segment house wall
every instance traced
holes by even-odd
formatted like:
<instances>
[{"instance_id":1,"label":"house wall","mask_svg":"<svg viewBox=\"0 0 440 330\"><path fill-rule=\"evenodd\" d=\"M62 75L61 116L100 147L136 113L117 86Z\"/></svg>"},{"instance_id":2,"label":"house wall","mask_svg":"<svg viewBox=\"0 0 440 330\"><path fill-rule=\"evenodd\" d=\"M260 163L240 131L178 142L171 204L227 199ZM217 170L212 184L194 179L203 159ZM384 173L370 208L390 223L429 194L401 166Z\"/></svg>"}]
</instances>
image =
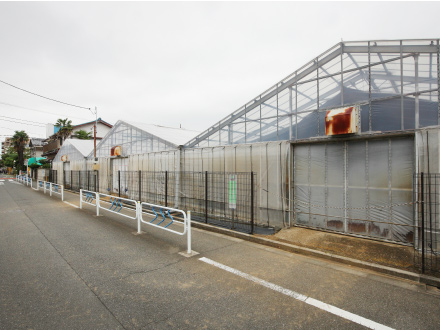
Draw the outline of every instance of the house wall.
<instances>
[{"instance_id":1,"label":"house wall","mask_svg":"<svg viewBox=\"0 0 440 330\"><path fill-rule=\"evenodd\" d=\"M103 138L111 129L111 128L103 124L98 122L97 129L97 138ZM76 128L72 130L72 134L74 134L76 131L83 130L87 132L91 132L93 137L94 127L94 123L90 123L90 124L81 125L81 126Z\"/></svg>"}]
</instances>

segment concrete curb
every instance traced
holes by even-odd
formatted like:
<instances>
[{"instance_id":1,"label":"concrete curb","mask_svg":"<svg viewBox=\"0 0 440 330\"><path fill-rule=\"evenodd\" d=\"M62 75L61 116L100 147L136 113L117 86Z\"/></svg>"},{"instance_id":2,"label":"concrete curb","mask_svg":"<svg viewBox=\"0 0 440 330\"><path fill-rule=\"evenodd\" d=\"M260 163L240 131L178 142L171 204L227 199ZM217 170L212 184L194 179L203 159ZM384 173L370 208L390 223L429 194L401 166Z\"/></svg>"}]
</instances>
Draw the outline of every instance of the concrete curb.
<instances>
[{"instance_id":1,"label":"concrete curb","mask_svg":"<svg viewBox=\"0 0 440 330\"><path fill-rule=\"evenodd\" d=\"M275 248L285 251L324 259L348 265L370 270L380 273L397 277L440 288L440 278L433 277L381 265L362 261L311 249L291 244L273 240L231 230L224 228L214 226L193 221L190 225L193 227L210 231L242 239L251 242L256 243Z\"/></svg>"}]
</instances>

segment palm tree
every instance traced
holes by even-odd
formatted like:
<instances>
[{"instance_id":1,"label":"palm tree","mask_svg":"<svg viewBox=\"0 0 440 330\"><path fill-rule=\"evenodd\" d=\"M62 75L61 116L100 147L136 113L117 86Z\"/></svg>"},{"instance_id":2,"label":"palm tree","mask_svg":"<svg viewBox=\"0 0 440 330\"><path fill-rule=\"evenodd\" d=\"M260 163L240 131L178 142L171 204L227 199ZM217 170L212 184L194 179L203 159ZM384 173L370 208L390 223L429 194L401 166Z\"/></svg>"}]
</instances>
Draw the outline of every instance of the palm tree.
<instances>
[{"instance_id":1,"label":"palm tree","mask_svg":"<svg viewBox=\"0 0 440 330\"><path fill-rule=\"evenodd\" d=\"M13 149L17 152L18 156L18 159L17 170L23 170L24 164L24 155L23 157L25 146L29 139L29 137L25 131L15 131L15 135L11 138Z\"/></svg>"},{"instance_id":2,"label":"palm tree","mask_svg":"<svg viewBox=\"0 0 440 330\"><path fill-rule=\"evenodd\" d=\"M78 130L71 136L78 139L87 140L92 138L91 133L84 130Z\"/></svg>"},{"instance_id":3,"label":"palm tree","mask_svg":"<svg viewBox=\"0 0 440 330\"><path fill-rule=\"evenodd\" d=\"M62 141L63 142L70 134L73 129L72 124L71 126L72 121L67 118L63 119L59 118L61 119L58 119L55 125L55 126L60 127L60 129L57 134L61 137Z\"/></svg>"}]
</instances>

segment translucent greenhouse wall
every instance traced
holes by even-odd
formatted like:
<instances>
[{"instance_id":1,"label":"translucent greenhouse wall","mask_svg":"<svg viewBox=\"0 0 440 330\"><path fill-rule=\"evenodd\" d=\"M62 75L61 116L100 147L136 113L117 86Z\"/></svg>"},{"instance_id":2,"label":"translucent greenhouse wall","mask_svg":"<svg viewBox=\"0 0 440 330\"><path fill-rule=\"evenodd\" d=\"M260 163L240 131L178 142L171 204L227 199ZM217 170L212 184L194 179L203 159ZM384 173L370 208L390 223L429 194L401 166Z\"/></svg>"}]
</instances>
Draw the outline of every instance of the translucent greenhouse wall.
<instances>
[{"instance_id":1,"label":"translucent greenhouse wall","mask_svg":"<svg viewBox=\"0 0 440 330\"><path fill-rule=\"evenodd\" d=\"M166 171L183 173L188 172L220 172L229 173L253 171L256 175L257 197L255 221L260 225L282 228L289 225L288 213L289 203L288 198L290 143L286 142L269 142L250 145L242 145L196 149L187 149L132 155L127 158L99 158L99 188L101 192L107 192L116 193L112 189L114 185L114 180L118 170L131 172L140 171L162 172ZM126 183L130 186L127 190L129 198L138 199L137 176L133 175L133 182ZM177 188L179 197L190 196L191 187L180 184ZM87 170L92 170L93 161L88 160ZM179 200L176 200L174 206L179 207Z\"/></svg>"},{"instance_id":2,"label":"translucent greenhouse wall","mask_svg":"<svg viewBox=\"0 0 440 330\"><path fill-rule=\"evenodd\" d=\"M246 104L186 144L185 147L207 147L269 141L298 140L320 137L325 137L325 114L329 110L343 106L359 105L361 109L360 122L360 135L376 132L411 130L439 124L439 39L424 40L345 42L339 43Z\"/></svg>"},{"instance_id":3,"label":"translucent greenhouse wall","mask_svg":"<svg viewBox=\"0 0 440 330\"><path fill-rule=\"evenodd\" d=\"M79 152L77 148L74 146L67 140L60 149L57 154L54 158L53 162L55 163L58 162L62 162L60 158L64 155L68 155L67 156L68 161L73 161L82 160L82 162L85 158L85 156Z\"/></svg>"},{"instance_id":4,"label":"translucent greenhouse wall","mask_svg":"<svg viewBox=\"0 0 440 330\"><path fill-rule=\"evenodd\" d=\"M83 171L87 169L88 165L87 165L89 161L85 159L84 155L83 158L82 160L75 160L64 162L53 162L52 167L53 170L57 170L57 177L58 183L63 184L64 182L64 174L63 174L66 169L66 165L68 165L68 170L71 171Z\"/></svg>"},{"instance_id":5,"label":"translucent greenhouse wall","mask_svg":"<svg viewBox=\"0 0 440 330\"><path fill-rule=\"evenodd\" d=\"M257 195L257 209L256 220L258 224L280 228L286 227L290 224L287 210L289 209L289 169L290 143L285 142L278 142L258 143L250 145L242 145L218 147L207 148L185 149L182 153L182 171L206 171L232 173L235 172L249 172L253 171L256 175Z\"/></svg>"},{"instance_id":6,"label":"translucent greenhouse wall","mask_svg":"<svg viewBox=\"0 0 440 330\"><path fill-rule=\"evenodd\" d=\"M59 183L63 183L63 172L66 167L66 163L68 164L68 168L75 171L80 170L84 170L87 166L87 160L85 156L78 151L78 149L67 141L65 142L58 152L53 161L52 165L52 169L57 170L57 179ZM67 162L60 161L63 155L67 155Z\"/></svg>"}]
</instances>

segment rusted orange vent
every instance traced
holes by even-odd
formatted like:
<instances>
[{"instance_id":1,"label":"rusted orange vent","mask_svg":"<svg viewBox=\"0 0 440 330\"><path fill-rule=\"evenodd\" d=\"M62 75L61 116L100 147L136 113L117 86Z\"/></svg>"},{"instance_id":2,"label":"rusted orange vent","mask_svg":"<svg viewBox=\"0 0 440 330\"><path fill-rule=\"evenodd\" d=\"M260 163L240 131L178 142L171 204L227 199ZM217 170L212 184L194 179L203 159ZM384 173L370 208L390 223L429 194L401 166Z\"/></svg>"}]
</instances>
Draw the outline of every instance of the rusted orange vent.
<instances>
[{"instance_id":1,"label":"rusted orange vent","mask_svg":"<svg viewBox=\"0 0 440 330\"><path fill-rule=\"evenodd\" d=\"M349 107L345 108L335 109L327 111L325 119L325 131L326 135L330 136L334 135L349 134L356 133L358 130L357 120L358 112L358 107Z\"/></svg>"},{"instance_id":2,"label":"rusted orange vent","mask_svg":"<svg viewBox=\"0 0 440 330\"><path fill-rule=\"evenodd\" d=\"M122 150L121 146L115 146L111 148L111 157L115 156L118 157L116 156L121 156L122 154Z\"/></svg>"}]
</instances>

